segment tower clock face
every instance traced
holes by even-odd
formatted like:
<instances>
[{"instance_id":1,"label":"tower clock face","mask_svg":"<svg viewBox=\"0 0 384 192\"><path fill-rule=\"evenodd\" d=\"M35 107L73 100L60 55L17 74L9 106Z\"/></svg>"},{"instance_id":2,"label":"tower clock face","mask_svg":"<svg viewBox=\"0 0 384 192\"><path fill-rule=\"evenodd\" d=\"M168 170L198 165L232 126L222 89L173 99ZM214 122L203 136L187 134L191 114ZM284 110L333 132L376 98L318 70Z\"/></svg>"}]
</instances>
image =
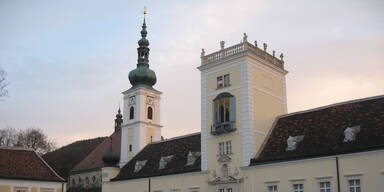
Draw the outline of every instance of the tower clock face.
<instances>
[{"instance_id":1,"label":"tower clock face","mask_svg":"<svg viewBox=\"0 0 384 192\"><path fill-rule=\"evenodd\" d=\"M133 96L129 98L129 103L130 105L135 104L135 96Z\"/></svg>"},{"instance_id":2,"label":"tower clock face","mask_svg":"<svg viewBox=\"0 0 384 192\"><path fill-rule=\"evenodd\" d=\"M147 104L149 105L153 105L153 97L148 96L147 99Z\"/></svg>"}]
</instances>

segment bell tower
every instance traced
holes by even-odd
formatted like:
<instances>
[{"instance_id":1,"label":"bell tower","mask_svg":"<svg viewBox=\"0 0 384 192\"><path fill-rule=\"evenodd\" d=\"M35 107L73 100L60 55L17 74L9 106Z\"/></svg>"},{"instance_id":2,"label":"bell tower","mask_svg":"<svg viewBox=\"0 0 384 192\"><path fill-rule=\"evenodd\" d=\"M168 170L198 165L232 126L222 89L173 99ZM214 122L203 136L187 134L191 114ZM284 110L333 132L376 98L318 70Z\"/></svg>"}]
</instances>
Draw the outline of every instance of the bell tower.
<instances>
[{"instance_id":1,"label":"bell tower","mask_svg":"<svg viewBox=\"0 0 384 192\"><path fill-rule=\"evenodd\" d=\"M149 42L146 38L147 34L145 19L144 17L141 33L141 38L138 42L139 47L137 49L138 55L137 68L129 72L129 80L132 86L131 88L122 93L124 102L123 111L123 125L121 126L122 132L121 137L121 152L120 167L124 166L131 158L150 142L159 141L161 138L160 111L160 106L161 92L153 88L157 80L155 72L149 68Z\"/></svg>"}]
</instances>

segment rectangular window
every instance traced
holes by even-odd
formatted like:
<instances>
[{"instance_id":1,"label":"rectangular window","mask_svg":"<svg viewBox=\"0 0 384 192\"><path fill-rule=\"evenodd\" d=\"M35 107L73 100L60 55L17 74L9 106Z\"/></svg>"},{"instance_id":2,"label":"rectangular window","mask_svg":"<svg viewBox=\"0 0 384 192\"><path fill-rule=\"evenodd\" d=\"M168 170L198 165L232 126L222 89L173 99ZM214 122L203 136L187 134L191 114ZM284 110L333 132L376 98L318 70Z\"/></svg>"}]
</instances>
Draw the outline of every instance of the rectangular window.
<instances>
[{"instance_id":1,"label":"rectangular window","mask_svg":"<svg viewBox=\"0 0 384 192\"><path fill-rule=\"evenodd\" d=\"M319 182L320 188L320 192L331 192L330 181L327 181L323 182Z\"/></svg>"},{"instance_id":2,"label":"rectangular window","mask_svg":"<svg viewBox=\"0 0 384 192\"><path fill-rule=\"evenodd\" d=\"M304 184L293 184L293 192L304 192L303 185Z\"/></svg>"},{"instance_id":3,"label":"rectangular window","mask_svg":"<svg viewBox=\"0 0 384 192\"><path fill-rule=\"evenodd\" d=\"M224 75L224 87L230 86L230 78L229 74L225 74L227 75Z\"/></svg>"},{"instance_id":4,"label":"rectangular window","mask_svg":"<svg viewBox=\"0 0 384 192\"><path fill-rule=\"evenodd\" d=\"M225 192L225 190L223 189L219 189L218 192Z\"/></svg>"},{"instance_id":5,"label":"rectangular window","mask_svg":"<svg viewBox=\"0 0 384 192\"><path fill-rule=\"evenodd\" d=\"M198 187L190 187L189 190L189 192L199 192L200 190L200 188Z\"/></svg>"},{"instance_id":6,"label":"rectangular window","mask_svg":"<svg viewBox=\"0 0 384 192\"><path fill-rule=\"evenodd\" d=\"M15 187L14 190L14 192L27 192L28 190L28 188L26 187Z\"/></svg>"},{"instance_id":7,"label":"rectangular window","mask_svg":"<svg viewBox=\"0 0 384 192\"><path fill-rule=\"evenodd\" d=\"M40 188L40 192L54 192L55 189L53 188Z\"/></svg>"},{"instance_id":8,"label":"rectangular window","mask_svg":"<svg viewBox=\"0 0 384 192\"><path fill-rule=\"evenodd\" d=\"M232 148L231 141L226 141L224 142L219 142L219 155L230 154L232 154Z\"/></svg>"},{"instance_id":9,"label":"rectangular window","mask_svg":"<svg viewBox=\"0 0 384 192\"><path fill-rule=\"evenodd\" d=\"M232 152L232 148L231 141L227 141L225 142L226 144L226 154L231 154Z\"/></svg>"},{"instance_id":10,"label":"rectangular window","mask_svg":"<svg viewBox=\"0 0 384 192\"><path fill-rule=\"evenodd\" d=\"M268 192L278 192L277 185L270 185L272 186L268 186Z\"/></svg>"},{"instance_id":11,"label":"rectangular window","mask_svg":"<svg viewBox=\"0 0 384 192\"><path fill-rule=\"evenodd\" d=\"M225 147L224 142L220 142L219 145L219 153L220 155L224 155L225 154L225 150L224 145Z\"/></svg>"},{"instance_id":12,"label":"rectangular window","mask_svg":"<svg viewBox=\"0 0 384 192\"><path fill-rule=\"evenodd\" d=\"M222 76L218 76L217 79L217 88L221 88L230 86L230 75L228 74L226 74Z\"/></svg>"},{"instance_id":13,"label":"rectangular window","mask_svg":"<svg viewBox=\"0 0 384 192\"><path fill-rule=\"evenodd\" d=\"M232 192L232 188L227 188L227 192Z\"/></svg>"},{"instance_id":14,"label":"rectangular window","mask_svg":"<svg viewBox=\"0 0 384 192\"><path fill-rule=\"evenodd\" d=\"M349 186L349 192L361 192L361 190L360 179L351 179L353 180L348 180Z\"/></svg>"},{"instance_id":15,"label":"rectangular window","mask_svg":"<svg viewBox=\"0 0 384 192\"><path fill-rule=\"evenodd\" d=\"M219 76L218 78L217 76L217 88L222 88L224 86L223 81L223 76Z\"/></svg>"}]
</instances>

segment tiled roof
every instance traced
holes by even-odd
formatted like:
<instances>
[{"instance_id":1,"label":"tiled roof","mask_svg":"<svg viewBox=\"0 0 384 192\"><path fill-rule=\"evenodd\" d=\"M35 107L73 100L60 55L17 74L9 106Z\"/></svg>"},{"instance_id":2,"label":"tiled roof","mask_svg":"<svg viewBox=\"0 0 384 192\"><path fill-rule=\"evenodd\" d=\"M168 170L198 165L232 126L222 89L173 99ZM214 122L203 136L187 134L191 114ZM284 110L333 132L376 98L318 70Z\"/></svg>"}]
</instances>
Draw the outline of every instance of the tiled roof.
<instances>
[{"instance_id":1,"label":"tiled roof","mask_svg":"<svg viewBox=\"0 0 384 192\"><path fill-rule=\"evenodd\" d=\"M104 166L104 162L102 160L103 155L110 149L111 143L111 139L109 138L112 138L112 148L115 153L120 156L121 140L121 129L112 134L111 136L107 138L100 144L91 152L78 164L75 167L71 172L79 172L94 169L100 168Z\"/></svg>"},{"instance_id":2,"label":"tiled roof","mask_svg":"<svg viewBox=\"0 0 384 192\"><path fill-rule=\"evenodd\" d=\"M31 180L52 181L62 182L65 180L58 175L57 175L51 167L34 151L26 149L12 148L0 148L0 178L19 179Z\"/></svg>"},{"instance_id":3,"label":"tiled roof","mask_svg":"<svg viewBox=\"0 0 384 192\"><path fill-rule=\"evenodd\" d=\"M67 180L70 171L94 149L103 141L104 141L106 137L99 137L93 139L83 140L74 142L70 144L60 148L52 152L47 153L42 156L45 161L62 177Z\"/></svg>"},{"instance_id":4,"label":"tiled roof","mask_svg":"<svg viewBox=\"0 0 384 192\"><path fill-rule=\"evenodd\" d=\"M284 115L278 118L256 159L251 159L251 165L261 164L291 160L350 153L380 149L384 149L384 95L331 105L307 111ZM356 136L355 140L347 142L343 141L346 128L355 126L360 127L360 131ZM299 142L296 149L292 150L286 150L288 136L298 136L304 135L303 141Z\"/></svg>"},{"instance_id":5,"label":"tiled roof","mask_svg":"<svg viewBox=\"0 0 384 192\"><path fill-rule=\"evenodd\" d=\"M193 165L187 166L186 167L188 151L197 152L201 151L200 145L201 137L200 133L196 133L189 135L174 138L167 140L158 142L154 142L149 144L145 147L131 160L123 167L117 177L114 178L113 181L120 180L140 178L155 176L174 174L192 172L201 170L201 161L200 156L198 157ZM169 155L173 155L172 159L166 164L165 168L159 170L159 162L162 157L171 156ZM147 160L144 167L138 172L134 172L135 165L137 161L144 161Z\"/></svg>"}]
</instances>

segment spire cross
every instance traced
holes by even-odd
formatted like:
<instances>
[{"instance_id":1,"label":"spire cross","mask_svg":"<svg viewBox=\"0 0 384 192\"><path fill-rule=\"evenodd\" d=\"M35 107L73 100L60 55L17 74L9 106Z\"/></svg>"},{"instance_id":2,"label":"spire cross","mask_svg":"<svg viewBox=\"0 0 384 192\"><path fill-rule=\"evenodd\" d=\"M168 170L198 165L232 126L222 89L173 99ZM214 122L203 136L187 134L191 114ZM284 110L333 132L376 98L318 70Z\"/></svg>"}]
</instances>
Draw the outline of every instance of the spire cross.
<instances>
[{"instance_id":1,"label":"spire cross","mask_svg":"<svg viewBox=\"0 0 384 192\"><path fill-rule=\"evenodd\" d=\"M144 10L143 15L144 13L144 18L145 20L145 16L147 13L146 6L144 6Z\"/></svg>"}]
</instances>

